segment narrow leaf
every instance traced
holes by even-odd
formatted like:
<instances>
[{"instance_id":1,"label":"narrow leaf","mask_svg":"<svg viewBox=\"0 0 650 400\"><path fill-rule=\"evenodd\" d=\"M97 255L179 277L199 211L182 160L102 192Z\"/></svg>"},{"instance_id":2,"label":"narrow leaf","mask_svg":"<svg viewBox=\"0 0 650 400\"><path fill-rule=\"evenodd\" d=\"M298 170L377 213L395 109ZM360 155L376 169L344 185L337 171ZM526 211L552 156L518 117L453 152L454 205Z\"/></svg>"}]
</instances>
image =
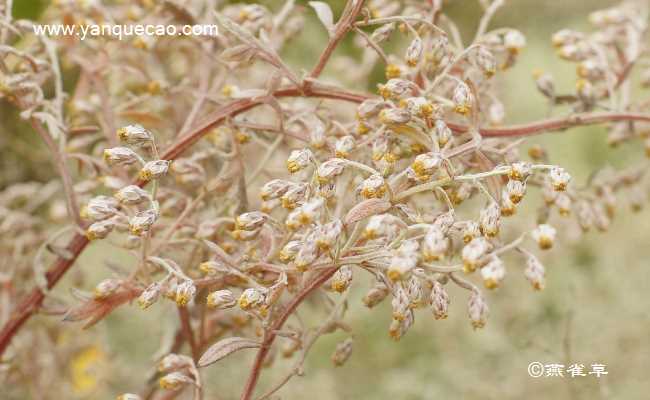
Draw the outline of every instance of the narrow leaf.
<instances>
[{"instance_id":1,"label":"narrow leaf","mask_svg":"<svg viewBox=\"0 0 650 400\"><path fill-rule=\"evenodd\" d=\"M260 348L260 343L253 340L240 337L231 337L219 341L211 346L200 358L198 362L198 367L204 367L216 362L237 351L249 348Z\"/></svg>"},{"instance_id":2,"label":"narrow leaf","mask_svg":"<svg viewBox=\"0 0 650 400\"><path fill-rule=\"evenodd\" d=\"M333 14L331 9L329 5L324 2L318 1L310 1L308 4L314 9L316 13L318 18L327 30L330 36L333 34L334 30Z\"/></svg>"}]
</instances>

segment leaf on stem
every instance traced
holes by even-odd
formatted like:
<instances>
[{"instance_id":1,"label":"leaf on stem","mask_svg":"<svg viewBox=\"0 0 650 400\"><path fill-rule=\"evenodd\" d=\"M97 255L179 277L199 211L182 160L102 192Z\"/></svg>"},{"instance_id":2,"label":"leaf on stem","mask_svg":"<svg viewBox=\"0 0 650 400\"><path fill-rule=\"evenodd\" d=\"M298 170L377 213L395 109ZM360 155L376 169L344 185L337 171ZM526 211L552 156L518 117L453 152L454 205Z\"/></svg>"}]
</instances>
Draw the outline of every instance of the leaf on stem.
<instances>
[{"instance_id":1,"label":"leaf on stem","mask_svg":"<svg viewBox=\"0 0 650 400\"><path fill-rule=\"evenodd\" d=\"M260 343L257 341L240 337L231 337L219 341L211 346L200 358L198 362L198 367L204 367L214 363L239 350L250 348L257 348L261 347Z\"/></svg>"}]
</instances>

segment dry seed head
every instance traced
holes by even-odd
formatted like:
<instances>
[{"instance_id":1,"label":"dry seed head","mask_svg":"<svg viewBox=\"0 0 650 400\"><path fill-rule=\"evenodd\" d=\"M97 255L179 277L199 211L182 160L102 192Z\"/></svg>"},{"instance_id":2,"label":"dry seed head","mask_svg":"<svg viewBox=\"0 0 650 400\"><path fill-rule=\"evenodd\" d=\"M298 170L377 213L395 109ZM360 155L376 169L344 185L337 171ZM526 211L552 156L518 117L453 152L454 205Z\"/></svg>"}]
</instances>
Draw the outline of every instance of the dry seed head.
<instances>
[{"instance_id":1,"label":"dry seed head","mask_svg":"<svg viewBox=\"0 0 650 400\"><path fill-rule=\"evenodd\" d=\"M128 125L128 126L117 129L117 135L120 140L125 143L132 146L145 146L151 144L153 140L153 135L147 130L143 127L139 125Z\"/></svg>"},{"instance_id":2,"label":"dry seed head","mask_svg":"<svg viewBox=\"0 0 650 400\"><path fill-rule=\"evenodd\" d=\"M480 292L473 290L468 302L468 314L472 325L474 329L483 328L486 324L489 311L487 304L482 296Z\"/></svg>"},{"instance_id":3,"label":"dry seed head","mask_svg":"<svg viewBox=\"0 0 650 400\"><path fill-rule=\"evenodd\" d=\"M126 147L115 147L103 150L103 157L105 161L108 165L128 165L133 164L139 161L138 155L132 150Z\"/></svg>"},{"instance_id":4,"label":"dry seed head","mask_svg":"<svg viewBox=\"0 0 650 400\"><path fill-rule=\"evenodd\" d=\"M352 281L353 275L351 266L347 265L343 265L336 271L332 278L331 283L331 289L339 293L343 293L349 286Z\"/></svg>"},{"instance_id":5,"label":"dry seed head","mask_svg":"<svg viewBox=\"0 0 650 400\"><path fill-rule=\"evenodd\" d=\"M484 282L485 287L489 289L493 289L499 286L505 277L506 271L505 267L501 259L496 256L492 256L486 265L482 267L480 271Z\"/></svg>"},{"instance_id":6,"label":"dry seed head","mask_svg":"<svg viewBox=\"0 0 650 400\"><path fill-rule=\"evenodd\" d=\"M531 235L533 239L537 242L539 247L543 250L550 249L553 245L555 240L556 234L556 230L550 225L546 224L542 224L532 231Z\"/></svg>"},{"instance_id":7,"label":"dry seed head","mask_svg":"<svg viewBox=\"0 0 650 400\"><path fill-rule=\"evenodd\" d=\"M102 300L106 299L113 294L120 288L121 284L121 280L117 279L110 278L104 280L97 284L93 290L93 296L95 300Z\"/></svg>"},{"instance_id":8,"label":"dry seed head","mask_svg":"<svg viewBox=\"0 0 650 400\"><path fill-rule=\"evenodd\" d=\"M167 160L153 160L155 161L150 161L145 164L138 174L138 178L143 181L147 182L154 179L158 179L164 176L168 172L171 161Z\"/></svg>"},{"instance_id":9,"label":"dry seed head","mask_svg":"<svg viewBox=\"0 0 650 400\"><path fill-rule=\"evenodd\" d=\"M255 309L263 305L265 298L264 294L259 290L255 288L247 288L241 295L238 301L238 304L241 309L245 311Z\"/></svg>"},{"instance_id":10,"label":"dry seed head","mask_svg":"<svg viewBox=\"0 0 650 400\"><path fill-rule=\"evenodd\" d=\"M524 273L525 276L529 281L535 290L540 290L544 289L545 285L545 268L541 263L538 258L531 254L527 254L526 267Z\"/></svg>"},{"instance_id":11,"label":"dry seed head","mask_svg":"<svg viewBox=\"0 0 650 400\"><path fill-rule=\"evenodd\" d=\"M313 155L310 149L301 149L299 150L293 150L286 161L286 165L289 172L292 173L298 172L308 166L313 159Z\"/></svg>"},{"instance_id":12,"label":"dry seed head","mask_svg":"<svg viewBox=\"0 0 650 400\"><path fill-rule=\"evenodd\" d=\"M347 339L337 344L335 352L332 354L331 359L335 366L340 366L344 365L349 358L352 352L353 346L353 341L351 338L347 338Z\"/></svg>"},{"instance_id":13,"label":"dry seed head","mask_svg":"<svg viewBox=\"0 0 650 400\"><path fill-rule=\"evenodd\" d=\"M446 319L448 315L448 310L450 302L449 296L444 287L441 283L437 281L433 281L432 287L430 295L430 301L434 318L437 320L442 319Z\"/></svg>"},{"instance_id":14,"label":"dry seed head","mask_svg":"<svg viewBox=\"0 0 650 400\"><path fill-rule=\"evenodd\" d=\"M210 293L207 297L206 302L207 306L211 308L224 309L231 308L235 306L237 302L230 290L218 290Z\"/></svg>"},{"instance_id":15,"label":"dry seed head","mask_svg":"<svg viewBox=\"0 0 650 400\"><path fill-rule=\"evenodd\" d=\"M148 192L136 185L129 185L119 190L114 196L121 204L128 205L133 205L138 204L147 200L150 198Z\"/></svg>"},{"instance_id":16,"label":"dry seed head","mask_svg":"<svg viewBox=\"0 0 650 400\"><path fill-rule=\"evenodd\" d=\"M482 234L488 237L494 237L499 233L501 220L501 213L500 206L495 202L491 202L488 206L484 208L480 211L479 220L480 227Z\"/></svg>"},{"instance_id":17,"label":"dry seed head","mask_svg":"<svg viewBox=\"0 0 650 400\"><path fill-rule=\"evenodd\" d=\"M159 297L162 290L162 285L158 282L154 282L147 287L143 291L138 298L137 302L141 309L145 309L147 308L157 301Z\"/></svg>"}]
</instances>

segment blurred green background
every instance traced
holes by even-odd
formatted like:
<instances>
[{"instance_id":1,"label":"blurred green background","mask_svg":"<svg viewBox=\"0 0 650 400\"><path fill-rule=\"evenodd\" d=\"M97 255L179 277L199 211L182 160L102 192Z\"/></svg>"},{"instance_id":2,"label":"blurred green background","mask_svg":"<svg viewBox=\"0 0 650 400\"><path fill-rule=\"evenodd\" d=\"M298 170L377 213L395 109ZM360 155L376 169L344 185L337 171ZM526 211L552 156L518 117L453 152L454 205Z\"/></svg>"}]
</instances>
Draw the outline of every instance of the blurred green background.
<instances>
[{"instance_id":1,"label":"blurred green background","mask_svg":"<svg viewBox=\"0 0 650 400\"><path fill-rule=\"evenodd\" d=\"M387 329L390 319L389 303L368 311L359 301L371 280L359 274L352 295L347 319L355 334L355 349L347 365L334 369L328 359L337 342L347 337L341 332L321 338L307 360L305 377L293 379L279 394L284 399L408 399L647 399L650 387L647 369L650 365L650 311L648 261L650 257L650 214L647 209L635 215L623 206L607 234L591 233L576 239L574 221L551 220L559 232L559 246L541 257L547 268L547 290L534 293L522 274L524 266L520 257L507 258L508 274L504 287L486 294L491 310L487 327L473 332L466 315L466 292L451 289L452 302L449 319L436 322L426 310L418 312L414 328L397 344L388 338ZM543 118L548 110L544 98L536 93L530 71L539 67L554 74L557 86L571 92L575 79L574 66L555 57L549 35L562 28L587 29L588 12L617 3L612 1L596 0L568 1L512 0L495 17L490 27L508 26L521 30L529 41L516 66L500 77L499 91L506 106L508 124ZM153 365L150 356L157 349L162 333L176 323L176 314L168 303L156 304L149 313L140 313L135 306L122 308L91 330L109 357L100 391L88 398L108 398L125 391L141 389L144 374ZM598 126L530 138L523 147L540 143L548 149L552 162L566 167L581 184L593 170L607 165L621 167L641 160L642 152L632 144L610 150L606 143L606 130ZM204 370L210 398L229 399L238 397L254 352L243 352ZM534 361L567 364L605 363L610 374L599 379L592 376L576 378L529 378L526 366ZM299 36L285 53L293 66L307 68L318 55L327 35L311 15L304 34ZM459 24L466 42L471 38L481 13L476 0L451 1L447 12ZM101 263L107 249L95 244L80 259L78 265L103 277L105 270ZM26 146L36 142L27 129L17 144L6 141L15 125L1 124L0 137L3 155L20 151L6 146ZM16 0L15 14L34 19L46 1ZM291 362L282 362L278 368L263 370L261 389L276 382ZM526 203L516 218L521 224L533 225L534 202ZM28 171L15 176L4 167L1 183L32 176L46 180L47 176ZM0 112L4 122L11 118L11 113L3 103ZM72 336L78 333L79 326L69 325ZM309 308L302 309L303 316L309 320ZM341 52L353 53L350 43ZM336 1L333 8L340 10L342 2ZM266 1L274 9L280 2Z\"/></svg>"}]
</instances>

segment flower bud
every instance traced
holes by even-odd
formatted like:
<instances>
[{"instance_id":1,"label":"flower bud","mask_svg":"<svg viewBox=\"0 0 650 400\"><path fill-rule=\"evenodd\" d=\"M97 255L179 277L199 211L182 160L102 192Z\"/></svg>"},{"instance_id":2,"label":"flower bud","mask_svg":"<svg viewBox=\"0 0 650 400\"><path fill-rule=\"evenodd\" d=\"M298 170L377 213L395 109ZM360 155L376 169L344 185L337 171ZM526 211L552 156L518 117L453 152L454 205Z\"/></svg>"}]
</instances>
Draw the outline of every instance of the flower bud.
<instances>
[{"instance_id":1,"label":"flower bud","mask_svg":"<svg viewBox=\"0 0 650 400\"><path fill-rule=\"evenodd\" d=\"M240 308L245 311L257 308L264 304L265 297L263 293L257 289L253 288L247 288L241 295L238 302Z\"/></svg>"},{"instance_id":2,"label":"flower bud","mask_svg":"<svg viewBox=\"0 0 650 400\"><path fill-rule=\"evenodd\" d=\"M220 273L228 273L229 269L226 265L219 261L213 260L202 262L199 266L199 270L205 274L210 276L214 276Z\"/></svg>"},{"instance_id":3,"label":"flower bud","mask_svg":"<svg viewBox=\"0 0 650 400\"><path fill-rule=\"evenodd\" d=\"M392 22L387 24L381 25L379 28L375 29L371 35L371 39L373 42L378 44L388 39L395 28L395 24L396 23Z\"/></svg>"},{"instance_id":4,"label":"flower bud","mask_svg":"<svg viewBox=\"0 0 650 400\"><path fill-rule=\"evenodd\" d=\"M350 136L351 135L346 135L337 140L335 144L335 156L339 158L347 158L352 150L355 148L355 142L354 137Z\"/></svg>"},{"instance_id":5,"label":"flower bud","mask_svg":"<svg viewBox=\"0 0 650 400\"><path fill-rule=\"evenodd\" d=\"M542 224L532 231L531 235L534 240L538 243L539 247L543 250L550 249L553 245L556 235L556 230L550 225Z\"/></svg>"},{"instance_id":6,"label":"flower bud","mask_svg":"<svg viewBox=\"0 0 650 400\"><path fill-rule=\"evenodd\" d=\"M468 314L472 325L474 329L483 328L486 324L489 311L487 304L481 294L477 291L472 291L471 295L468 302Z\"/></svg>"},{"instance_id":7,"label":"flower bud","mask_svg":"<svg viewBox=\"0 0 650 400\"><path fill-rule=\"evenodd\" d=\"M344 159L338 158L333 158L325 162L320 165L317 171L317 176L320 183L324 183L329 182L333 178L341 174L344 169L346 164Z\"/></svg>"},{"instance_id":8,"label":"flower bud","mask_svg":"<svg viewBox=\"0 0 650 400\"><path fill-rule=\"evenodd\" d=\"M379 283L376 285L366 293L362 299L363 304L367 307L371 308L378 304L388 295L389 291L387 287L383 283Z\"/></svg>"},{"instance_id":9,"label":"flower bud","mask_svg":"<svg viewBox=\"0 0 650 400\"><path fill-rule=\"evenodd\" d=\"M389 279L396 281L405 279L412 269L416 267L418 260L416 251L417 252L419 245L417 241L411 240L405 240L400 246L394 253L394 254L391 258L389 266L386 273Z\"/></svg>"},{"instance_id":10,"label":"flower bud","mask_svg":"<svg viewBox=\"0 0 650 400\"><path fill-rule=\"evenodd\" d=\"M463 115L467 115L470 111L472 106L472 95L470 89L467 84L463 82L459 82L454 91L452 100L455 105L454 111L458 113Z\"/></svg>"},{"instance_id":11,"label":"flower bud","mask_svg":"<svg viewBox=\"0 0 650 400\"><path fill-rule=\"evenodd\" d=\"M537 89L541 93L545 96L552 99L555 95L555 88L553 76L548 73L545 73L538 69L533 71L533 75Z\"/></svg>"},{"instance_id":12,"label":"flower bud","mask_svg":"<svg viewBox=\"0 0 650 400\"><path fill-rule=\"evenodd\" d=\"M185 280L176 287L175 300L178 306L182 307L187 305L194 297L196 293L196 287L191 280Z\"/></svg>"},{"instance_id":13,"label":"flower bud","mask_svg":"<svg viewBox=\"0 0 650 400\"><path fill-rule=\"evenodd\" d=\"M309 186L305 183L301 183L293 184L293 183L286 192L281 198L283 208L291 210L304 200L307 190Z\"/></svg>"},{"instance_id":14,"label":"flower bud","mask_svg":"<svg viewBox=\"0 0 650 400\"><path fill-rule=\"evenodd\" d=\"M491 249L491 245L485 238L481 237L476 237L464 246L462 252L462 258L465 272L468 273L475 271L481 258Z\"/></svg>"},{"instance_id":15,"label":"flower bud","mask_svg":"<svg viewBox=\"0 0 650 400\"><path fill-rule=\"evenodd\" d=\"M416 67L420 60L422 55L423 49L422 39L419 37L417 37L412 40L406 51L405 58L406 63L412 67Z\"/></svg>"},{"instance_id":16,"label":"flower bud","mask_svg":"<svg viewBox=\"0 0 650 400\"><path fill-rule=\"evenodd\" d=\"M545 285L545 271L544 267L541 263L538 258L531 254L528 254L526 262L526 268L524 272L525 277L529 280L535 290L542 290Z\"/></svg>"},{"instance_id":17,"label":"flower bud","mask_svg":"<svg viewBox=\"0 0 650 400\"><path fill-rule=\"evenodd\" d=\"M478 67L483 73L488 78L493 76L496 72L496 61L493 55L489 50L482 46L477 48L475 55L475 62Z\"/></svg>"},{"instance_id":18,"label":"flower bud","mask_svg":"<svg viewBox=\"0 0 650 400\"><path fill-rule=\"evenodd\" d=\"M448 294L441 283L434 280L430 295L430 301L434 317L437 320L442 319L446 319L448 315L448 308L450 303L450 299Z\"/></svg>"},{"instance_id":19,"label":"flower bud","mask_svg":"<svg viewBox=\"0 0 650 400\"><path fill-rule=\"evenodd\" d=\"M474 221L466 221L465 225L464 225L462 233L463 241L466 244L470 242L475 238L479 237L481 235L480 228L479 224Z\"/></svg>"},{"instance_id":20,"label":"flower bud","mask_svg":"<svg viewBox=\"0 0 650 400\"><path fill-rule=\"evenodd\" d=\"M560 47L569 44L575 43L584 39L584 35L583 33L568 29L562 29L552 35L552 42L555 47Z\"/></svg>"},{"instance_id":21,"label":"flower bud","mask_svg":"<svg viewBox=\"0 0 650 400\"><path fill-rule=\"evenodd\" d=\"M506 190L508 197L514 204L518 204L522 199L526 192L526 186L525 182L518 180L509 180L506 186Z\"/></svg>"},{"instance_id":22,"label":"flower bud","mask_svg":"<svg viewBox=\"0 0 650 400\"><path fill-rule=\"evenodd\" d=\"M503 280L505 276L506 272L504 265L501 259L496 256L492 256L486 265L482 267L480 271L483 279L485 287L489 289L493 289L499 286Z\"/></svg>"},{"instance_id":23,"label":"flower bud","mask_svg":"<svg viewBox=\"0 0 650 400\"><path fill-rule=\"evenodd\" d=\"M415 159L411 166L411 168L415 174L418 179L423 180L428 180L433 173L440 167L442 163L442 159L438 153L431 152L418 155Z\"/></svg>"},{"instance_id":24,"label":"flower bud","mask_svg":"<svg viewBox=\"0 0 650 400\"><path fill-rule=\"evenodd\" d=\"M148 199L149 199L149 193L136 185L129 185L119 190L114 196L121 204L128 205L133 205L138 204Z\"/></svg>"},{"instance_id":25,"label":"flower bud","mask_svg":"<svg viewBox=\"0 0 650 400\"><path fill-rule=\"evenodd\" d=\"M356 115L358 119L363 120L375 116L384 108L388 106L388 103L378 99L367 99L360 104L357 108Z\"/></svg>"},{"instance_id":26,"label":"flower bud","mask_svg":"<svg viewBox=\"0 0 650 400\"><path fill-rule=\"evenodd\" d=\"M262 200L266 201L278 198L285 194L292 184L292 182L280 179L275 179L268 182L261 188L260 193Z\"/></svg>"},{"instance_id":27,"label":"flower bud","mask_svg":"<svg viewBox=\"0 0 650 400\"><path fill-rule=\"evenodd\" d=\"M294 173L299 171L307 167L313 158L312 152L308 149L301 149L292 151L286 162L287 169L290 173Z\"/></svg>"},{"instance_id":28,"label":"flower bud","mask_svg":"<svg viewBox=\"0 0 650 400\"><path fill-rule=\"evenodd\" d=\"M235 220L236 229L239 229L247 231L251 231L256 230L262 227L266 221L268 217L264 214L260 212L254 211L256 212L249 212L239 215Z\"/></svg>"},{"instance_id":29,"label":"flower bud","mask_svg":"<svg viewBox=\"0 0 650 400\"><path fill-rule=\"evenodd\" d=\"M420 279L416 275L411 275L408 281L406 289L409 300L410 301L409 306L412 310L423 306L425 302L424 295L424 288Z\"/></svg>"},{"instance_id":30,"label":"flower bud","mask_svg":"<svg viewBox=\"0 0 650 400\"><path fill-rule=\"evenodd\" d=\"M408 123L411 119L411 113L407 109L397 108L389 108L382 110L379 114L379 121L383 124L391 126L404 125Z\"/></svg>"},{"instance_id":31,"label":"flower bud","mask_svg":"<svg viewBox=\"0 0 650 400\"><path fill-rule=\"evenodd\" d=\"M558 193L555 199L555 205L558 209L559 214L564 217L570 215L572 202L571 198L565 193Z\"/></svg>"},{"instance_id":32,"label":"flower bud","mask_svg":"<svg viewBox=\"0 0 650 400\"><path fill-rule=\"evenodd\" d=\"M433 113L437 110L436 106L423 97L410 97L400 102L400 104L406 107L410 114L418 116L422 118L426 118L431 117Z\"/></svg>"},{"instance_id":33,"label":"flower bud","mask_svg":"<svg viewBox=\"0 0 650 400\"><path fill-rule=\"evenodd\" d=\"M294 259L294 265L298 271L303 272L307 270L309 265L313 263L319 255L319 249L314 239L312 238L308 238L301 246L296 255Z\"/></svg>"},{"instance_id":34,"label":"flower bud","mask_svg":"<svg viewBox=\"0 0 650 400\"><path fill-rule=\"evenodd\" d=\"M90 200L86 206L81 209L80 214L83 219L94 221L101 221L113 217L118 212L117 207L118 204L116 200L110 197L104 196L96 196Z\"/></svg>"},{"instance_id":35,"label":"flower bud","mask_svg":"<svg viewBox=\"0 0 650 400\"><path fill-rule=\"evenodd\" d=\"M320 250L326 251L330 250L335 243L340 237L343 226L342 222L338 218L328 223L319 227L315 232L315 240L317 245Z\"/></svg>"},{"instance_id":36,"label":"flower bud","mask_svg":"<svg viewBox=\"0 0 650 400\"><path fill-rule=\"evenodd\" d=\"M504 47L512 54L517 54L525 47L526 43L526 39L524 35L520 31L513 29L509 29L504 36Z\"/></svg>"},{"instance_id":37,"label":"flower bud","mask_svg":"<svg viewBox=\"0 0 650 400\"><path fill-rule=\"evenodd\" d=\"M218 290L211 293L207 296L206 302L207 306L211 308L224 309L230 308L236 306L237 302L230 290Z\"/></svg>"},{"instance_id":38,"label":"flower bud","mask_svg":"<svg viewBox=\"0 0 650 400\"><path fill-rule=\"evenodd\" d=\"M348 265L343 265L336 271L332 278L331 285L331 289L339 293L343 293L349 286L352 280L353 276L352 268Z\"/></svg>"},{"instance_id":39,"label":"flower bud","mask_svg":"<svg viewBox=\"0 0 650 400\"><path fill-rule=\"evenodd\" d=\"M442 231L441 229L432 226L426 233L423 240L422 255L424 262L431 262L443 260L449 248L449 240Z\"/></svg>"},{"instance_id":40,"label":"flower bud","mask_svg":"<svg viewBox=\"0 0 650 400\"><path fill-rule=\"evenodd\" d=\"M133 164L139 161L140 159L136 153L132 150L128 148L124 147L116 147L112 148L106 149L103 152L103 157L105 161L108 165L128 165Z\"/></svg>"},{"instance_id":41,"label":"flower bud","mask_svg":"<svg viewBox=\"0 0 650 400\"><path fill-rule=\"evenodd\" d=\"M141 309L145 309L147 308L157 301L162 290L162 285L158 282L154 282L147 287L139 296L137 302Z\"/></svg>"},{"instance_id":42,"label":"flower bud","mask_svg":"<svg viewBox=\"0 0 650 400\"><path fill-rule=\"evenodd\" d=\"M492 237L496 236L499 232L500 228L501 217L501 213L499 205L495 202L491 202L488 206L484 208L480 211L479 220L480 227L482 234L488 237Z\"/></svg>"},{"instance_id":43,"label":"flower bud","mask_svg":"<svg viewBox=\"0 0 650 400\"><path fill-rule=\"evenodd\" d=\"M120 140L121 141L129 145L136 146L142 146L149 145L153 140L153 135L147 130L143 127L139 125L130 125L125 127L119 128L117 131L117 135Z\"/></svg>"},{"instance_id":44,"label":"flower bud","mask_svg":"<svg viewBox=\"0 0 650 400\"><path fill-rule=\"evenodd\" d=\"M506 189L504 188L501 198L500 207L501 216L506 217L511 216L515 214L517 209L517 204L513 203Z\"/></svg>"},{"instance_id":45,"label":"flower bud","mask_svg":"<svg viewBox=\"0 0 650 400\"><path fill-rule=\"evenodd\" d=\"M182 355L173 353L170 353L163 357L158 363L158 372L166 372L178 370L186 368L191 366L193 362L192 359L187 356Z\"/></svg>"},{"instance_id":46,"label":"flower bud","mask_svg":"<svg viewBox=\"0 0 650 400\"><path fill-rule=\"evenodd\" d=\"M442 119L437 119L435 122L433 131L435 136L434 140L438 142L439 146L444 147L449 141L453 135L451 129L447 125Z\"/></svg>"},{"instance_id":47,"label":"flower bud","mask_svg":"<svg viewBox=\"0 0 650 400\"><path fill-rule=\"evenodd\" d=\"M282 249L279 254L280 261L287 262L293 260L301 247L303 243L297 240L293 240L288 242Z\"/></svg>"},{"instance_id":48,"label":"flower bud","mask_svg":"<svg viewBox=\"0 0 650 400\"><path fill-rule=\"evenodd\" d=\"M513 180L522 181L526 180L530 176L532 169L530 163L524 162L517 162L512 164L509 173L509 178Z\"/></svg>"},{"instance_id":49,"label":"flower bud","mask_svg":"<svg viewBox=\"0 0 650 400\"><path fill-rule=\"evenodd\" d=\"M95 300L103 300L107 298L114 293L120 288L121 284L121 280L117 279L110 278L102 281L93 289L93 296Z\"/></svg>"},{"instance_id":50,"label":"flower bud","mask_svg":"<svg viewBox=\"0 0 650 400\"><path fill-rule=\"evenodd\" d=\"M169 168L171 161L167 160L153 160L155 161L150 161L145 164L138 174L138 178L143 181L147 182L153 179L158 179L165 175Z\"/></svg>"},{"instance_id":51,"label":"flower bud","mask_svg":"<svg viewBox=\"0 0 650 400\"><path fill-rule=\"evenodd\" d=\"M180 372L172 372L160 378L159 384L162 389L169 390L178 390L190 383L193 383L192 379Z\"/></svg>"},{"instance_id":52,"label":"flower bud","mask_svg":"<svg viewBox=\"0 0 650 400\"><path fill-rule=\"evenodd\" d=\"M365 199L374 198L380 198L384 196L386 189L385 182L382 176L378 174L373 174L363 181L359 187L357 188L357 192L361 194Z\"/></svg>"},{"instance_id":53,"label":"flower bud","mask_svg":"<svg viewBox=\"0 0 650 400\"><path fill-rule=\"evenodd\" d=\"M103 239L107 237L112 231L115 227L115 222L111 219L105 219L107 220L99 221L95 222L89 226L86 230L85 234L88 240L90 241L98 239Z\"/></svg>"},{"instance_id":54,"label":"flower bud","mask_svg":"<svg viewBox=\"0 0 650 400\"><path fill-rule=\"evenodd\" d=\"M138 236L142 236L146 234L150 229L156 220L158 216L157 212L153 209L150 209L139 212L129 220L129 228L132 235Z\"/></svg>"},{"instance_id":55,"label":"flower bud","mask_svg":"<svg viewBox=\"0 0 650 400\"><path fill-rule=\"evenodd\" d=\"M337 344L335 352L332 354L331 359L335 366L342 366L347 361L350 356L352 352L353 346L353 339L349 338Z\"/></svg>"},{"instance_id":56,"label":"flower bud","mask_svg":"<svg viewBox=\"0 0 650 400\"><path fill-rule=\"evenodd\" d=\"M385 99L393 98L394 99L402 97L411 94L415 88L415 86L413 82L403 79L391 79L383 85L378 85L380 95Z\"/></svg>"}]
</instances>

